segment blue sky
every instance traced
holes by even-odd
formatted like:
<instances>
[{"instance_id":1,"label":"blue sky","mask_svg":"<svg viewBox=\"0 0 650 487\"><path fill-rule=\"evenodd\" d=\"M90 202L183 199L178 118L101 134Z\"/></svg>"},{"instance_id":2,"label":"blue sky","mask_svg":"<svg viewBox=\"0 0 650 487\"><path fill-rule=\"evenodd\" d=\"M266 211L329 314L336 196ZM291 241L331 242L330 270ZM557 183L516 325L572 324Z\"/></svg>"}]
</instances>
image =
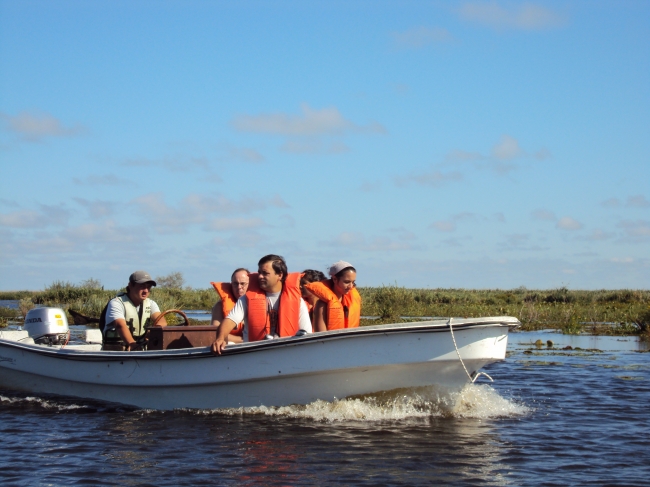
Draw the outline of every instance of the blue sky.
<instances>
[{"instance_id":1,"label":"blue sky","mask_svg":"<svg viewBox=\"0 0 650 487\"><path fill-rule=\"evenodd\" d=\"M0 1L0 289L41 289L56 280L78 283L92 277L113 289L124 285L130 273L142 267L156 277L180 270L191 287L205 288L211 280L227 279L235 267L255 268L258 259L269 252L284 255L291 271L323 269L340 258L356 265L359 286L394 284L410 287L509 288L649 288L650 271L650 2L366 1Z\"/></svg>"}]
</instances>

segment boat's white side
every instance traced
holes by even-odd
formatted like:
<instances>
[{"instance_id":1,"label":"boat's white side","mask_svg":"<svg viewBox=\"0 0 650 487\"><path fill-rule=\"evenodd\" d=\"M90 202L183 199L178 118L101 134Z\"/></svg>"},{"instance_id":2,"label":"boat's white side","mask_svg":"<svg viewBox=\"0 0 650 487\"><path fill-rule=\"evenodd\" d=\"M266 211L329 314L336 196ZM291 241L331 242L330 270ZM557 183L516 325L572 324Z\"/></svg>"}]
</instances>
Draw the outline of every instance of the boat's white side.
<instances>
[{"instance_id":1,"label":"boat's white side","mask_svg":"<svg viewBox=\"0 0 650 487\"><path fill-rule=\"evenodd\" d=\"M455 347L448 321L437 321L365 327L229 346L222 356L213 356L207 347L179 350L132 352L105 352L94 349L49 347L0 338L0 387L39 393L48 393L109 401L153 409L195 408L206 409L244 406L306 404L318 399L326 400L401 388L436 385L457 390L467 382L469 376L485 365L505 358L508 328L519 324L517 319L510 317L454 319L452 323ZM467 370L459 360L457 349Z\"/></svg>"}]
</instances>

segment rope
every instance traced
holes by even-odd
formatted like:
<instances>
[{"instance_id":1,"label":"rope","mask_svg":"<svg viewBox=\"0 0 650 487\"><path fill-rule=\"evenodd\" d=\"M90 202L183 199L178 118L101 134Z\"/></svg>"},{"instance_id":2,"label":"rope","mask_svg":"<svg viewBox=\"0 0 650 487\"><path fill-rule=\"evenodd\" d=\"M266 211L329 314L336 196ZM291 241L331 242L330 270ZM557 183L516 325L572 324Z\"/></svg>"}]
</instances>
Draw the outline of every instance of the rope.
<instances>
[{"instance_id":1,"label":"rope","mask_svg":"<svg viewBox=\"0 0 650 487\"><path fill-rule=\"evenodd\" d=\"M489 380L493 382L493 380L486 372L481 372L475 373L474 377L469 373L460 354L455 338L453 330L452 323L453 318L450 317L448 321L448 325L450 329L451 334L455 349L462 366L471 382L472 384L476 381L478 377L482 375L486 376Z\"/></svg>"},{"instance_id":2,"label":"rope","mask_svg":"<svg viewBox=\"0 0 650 487\"><path fill-rule=\"evenodd\" d=\"M71 337L71 333L70 330L68 330L66 339L64 343L61 347L61 349L65 348L65 347L69 342Z\"/></svg>"}]
</instances>

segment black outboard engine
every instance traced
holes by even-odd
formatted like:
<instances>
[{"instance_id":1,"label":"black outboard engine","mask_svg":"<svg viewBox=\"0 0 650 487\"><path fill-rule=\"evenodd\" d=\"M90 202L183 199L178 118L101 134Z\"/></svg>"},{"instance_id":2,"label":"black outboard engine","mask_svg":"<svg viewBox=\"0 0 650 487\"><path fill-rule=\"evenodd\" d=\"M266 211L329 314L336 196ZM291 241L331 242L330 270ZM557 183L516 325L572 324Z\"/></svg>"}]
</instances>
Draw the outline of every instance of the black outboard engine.
<instances>
[{"instance_id":1,"label":"black outboard engine","mask_svg":"<svg viewBox=\"0 0 650 487\"><path fill-rule=\"evenodd\" d=\"M34 308L27 313L24 324L24 328L36 344L58 345L62 345L66 343L69 337L69 330L67 318L65 312L60 308L42 307L44 308Z\"/></svg>"}]
</instances>

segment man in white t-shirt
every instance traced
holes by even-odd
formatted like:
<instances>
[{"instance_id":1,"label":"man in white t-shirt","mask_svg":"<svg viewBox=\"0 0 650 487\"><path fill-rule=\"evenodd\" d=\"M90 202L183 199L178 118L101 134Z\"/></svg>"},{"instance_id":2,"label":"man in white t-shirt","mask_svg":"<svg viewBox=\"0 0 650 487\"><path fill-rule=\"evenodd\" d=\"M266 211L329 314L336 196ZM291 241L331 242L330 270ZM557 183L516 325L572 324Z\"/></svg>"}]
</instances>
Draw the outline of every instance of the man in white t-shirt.
<instances>
[{"instance_id":1,"label":"man in white t-shirt","mask_svg":"<svg viewBox=\"0 0 650 487\"><path fill-rule=\"evenodd\" d=\"M235 306L219 326L217 334L217 339L212 346L213 353L220 354L227 345L228 334L234 329L237 323L244 322L243 341L253 341L265 338L291 336L300 330L309 333L313 332L308 309L300 294L299 281L299 274L292 275L296 281L295 285L286 282L288 274L286 263L282 257L271 254L260 259L258 266L257 284L261 293L265 295L265 317L264 333L260 334L259 319L249 315L249 297L254 298L258 297L252 290L239 298ZM283 290L285 295L284 305L294 310L297 315L297 323L292 327L286 324L289 320L284 318L283 313L289 314L291 309L281 310L280 306ZM259 305L256 299L256 310Z\"/></svg>"},{"instance_id":2,"label":"man in white t-shirt","mask_svg":"<svg viewBox=\"0 0 650 487\"><path fill-rule=\"evenodd\" d=\"M120 339L126 351L143 348L147 326L155 321L161 313L158 304L149 298L151 288L157 284L146 271L140 270L131 274L125 293L121 293L109 302L103 312L100 320L105 346L109 338ZM166 326L166 321L164 317L157 322L157 326Z\"/></svg>"}]
</instances>

